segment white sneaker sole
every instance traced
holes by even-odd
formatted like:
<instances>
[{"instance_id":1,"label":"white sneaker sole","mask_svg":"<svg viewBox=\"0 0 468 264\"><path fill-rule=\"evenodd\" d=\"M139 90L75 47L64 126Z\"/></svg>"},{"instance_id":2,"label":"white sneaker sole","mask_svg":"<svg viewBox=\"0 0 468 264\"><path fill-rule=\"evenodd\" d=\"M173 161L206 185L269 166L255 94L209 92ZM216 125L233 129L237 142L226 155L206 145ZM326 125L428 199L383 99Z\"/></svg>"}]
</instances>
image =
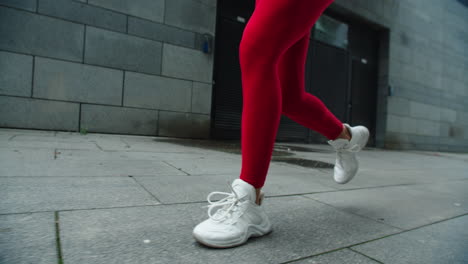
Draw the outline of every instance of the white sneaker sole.
<instances>
[{"instance_id":1,"label":"white sneaker sole","mask_svg":"<svg viewBox=\"0 0 468 264\"><path fill-rule=\"evenodd\" d=\"M258 237L269 234L272 230L271 224L269 221L265 221L265 223L261 223L265 226L259 225L250 225L245 235L245 236L237 238L232 240L226 241L213 241L207 240L197 236L195 233L192 233L195 240L204 245L209 247L216 248L228 248L238 246L243 244L247 242L250 237Z\"/></svg>"}]
</instances>

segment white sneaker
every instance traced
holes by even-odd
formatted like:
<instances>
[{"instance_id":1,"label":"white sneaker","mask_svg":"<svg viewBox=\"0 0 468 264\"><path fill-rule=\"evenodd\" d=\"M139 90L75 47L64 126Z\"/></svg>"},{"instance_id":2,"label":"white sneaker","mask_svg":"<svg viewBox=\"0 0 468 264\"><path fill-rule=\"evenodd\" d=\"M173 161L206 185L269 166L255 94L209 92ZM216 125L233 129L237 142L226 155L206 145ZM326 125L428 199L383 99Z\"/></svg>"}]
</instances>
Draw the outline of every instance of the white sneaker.
<instances>
[{"instance_id":1,"label":"white sneaker","mask_svg":"<svg viewBox=\"0 0 468 264\"><path fill-rule=\"evenodd\" d=\"M256 197L255 187L240 179L233 180L231 188L233 193L219 192L213 192L208 195L207 199L210 204L208 211L209 218L199 224L194 228L193 233L194 238L199 242L209 247L224 248L236 246L243 244L251 237L264 235L268 233L273 229L267 216L261 207L255 203ZM212 202L211 197L217 194L226 195L226 197L218 201ZM216 207L218 209L213 215L212 212Z\"/></svg>"},{"instance_id":2,"label":"white sneaker","mask_svg":"<svg viewBox=\"0 0 468 264\"><path fill-rule=\"evenodd\" d=\"M327 141L337 152L335 165L334 168L334 179L336 183L344 184L350 181L356 174L358 170L358 161L356 157L355 153L360 151L367 143L369 136L369 132L367 128L363 126L358 126L352 127L345 123L344 125L349 129L351 136L351 140L343 139L341 138Z\"/></svg>"}]
</instances>

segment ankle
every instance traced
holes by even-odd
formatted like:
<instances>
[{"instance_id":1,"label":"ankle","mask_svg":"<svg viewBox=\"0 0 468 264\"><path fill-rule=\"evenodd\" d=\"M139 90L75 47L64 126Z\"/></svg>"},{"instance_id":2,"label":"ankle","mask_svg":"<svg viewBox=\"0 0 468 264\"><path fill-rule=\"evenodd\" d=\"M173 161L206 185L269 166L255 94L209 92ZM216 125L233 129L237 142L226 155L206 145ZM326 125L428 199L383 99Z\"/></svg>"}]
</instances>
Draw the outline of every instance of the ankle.
<instances>
[{"instance_id":1,"label":"ankle","mask_svg":"<svg viewBox=\"0 0 468 264\"><path fill-rule=\"evenodd\" d=\"M262 199L263 198L261 192L261 188L257 188L259 189L255 189L256 193L256 203L257 205L261 205Z\"/></svg>"},{"instance_id":2,"label":"ankle","mask_svg":"<svg viewBox=\"0 0 468 264\"><path fill-rule=\"evenodd\" d=\"M351 136L352 137L350 132L348 128L343 123L343 129L341 133L338 137L339 138L348 139L346 140L351 140Z\"/></svg>"}]
</instances>

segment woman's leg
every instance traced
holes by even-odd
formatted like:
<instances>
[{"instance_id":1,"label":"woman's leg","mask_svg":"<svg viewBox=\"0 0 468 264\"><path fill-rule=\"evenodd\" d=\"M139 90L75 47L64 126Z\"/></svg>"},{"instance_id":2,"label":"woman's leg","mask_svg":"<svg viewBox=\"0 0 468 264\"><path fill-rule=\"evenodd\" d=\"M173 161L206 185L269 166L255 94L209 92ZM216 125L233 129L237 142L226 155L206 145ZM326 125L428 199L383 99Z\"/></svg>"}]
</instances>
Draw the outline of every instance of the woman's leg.
<instances>
[{"instance_id":1,"label":"woman's leg","mask_svg":"<svg viewBox=\"0 0 468 264\"><path fill-rule=\"evenodd\" d=\"M283 106L282 90L278 70L278 65L283 54L310 31L313 25L326 8L331 4L333 0L259 0L256 5L254 12L244 30L239 49L239 58L241 69L243 100L243 107L241 125L242 166L240 175L241 179L249 183L258 189L263 186L266 178L276 137ZM336 134L334 125L329 135ZM311 119L318 118L311 115ZM295 74L292 70L290 74Z\"/></svg>"},{"instance_id":2,"label":"woman's leg","mask_svg":"<svg viewBox=\"0 0 468 264\"><path fill-rule=\"evenodd\" d=\"M330 112L321 100L315 96L305 91L305 67L310 39L310 30L302 39L293 45L281 58L278 68L278 72L280 79L282 91L282 108L283 114L298 123L306 127L322 134L330 140L338 138L346 130L340 120L336 118L334 114Z\"/></svg>"},{"instance_id":3,"label":"woman's leg","mask_svg":"<svg viewBox=\"0 0 468 264\"><path fill-rule=\"evenodd\" d=\"M326 107L320 99L313 95L306 92L304 83L305 79L304 73L309 42L310 32L285 53L281 59L278 69L282 87L283 113L294 121L318 132L325 136L330 140L327 142L337 150L337 154L334 169L334 177L335 182L342 184L349 182L356 174L358 169L358 164L355 153L361 149L366 145L369 135L368 129L363 126L350 127L349 124L342 124Z\"/></svg>"}]
</instances>

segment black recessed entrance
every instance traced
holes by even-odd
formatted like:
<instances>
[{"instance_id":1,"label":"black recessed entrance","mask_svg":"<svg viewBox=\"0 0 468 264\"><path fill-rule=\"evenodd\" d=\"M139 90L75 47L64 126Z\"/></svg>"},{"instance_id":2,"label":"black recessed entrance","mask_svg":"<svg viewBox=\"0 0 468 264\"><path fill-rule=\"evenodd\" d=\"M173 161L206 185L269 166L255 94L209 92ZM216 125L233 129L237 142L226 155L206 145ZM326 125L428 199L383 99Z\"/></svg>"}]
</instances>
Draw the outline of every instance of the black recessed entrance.
<instances>
[{"instance_id":1,"label":"black recessed entrance","mask_svg":"<svg viewBox=\"0 0 468 264\"><path fill-rule=\"evenodd\" d=\"M327 11L323 16L332 18L340 23L331 24L332 31L343 29L338 24L347 28L346 39L341 39L343 31L338 38L316 34L318 28L314 27L307 60L305 81L306 85L306 91L319 97L325 104L342 122L346 122L352 125L366 125L372 134L368 145L373 147L375 136L375 118L377 94L377 59L378 37L377 33L365 25L349 20ZM242 108L242 89L238 50L243 31L255 7L255 1L242 1L220 0L218 4L215 47L213 103L212 108L212 129L211 134L214 139L240 139L240 132ZM324 143L326 138L314 131L300 125L283 115L277 135L277 141L288 141Z\"/></svg>"}]
</instances>

